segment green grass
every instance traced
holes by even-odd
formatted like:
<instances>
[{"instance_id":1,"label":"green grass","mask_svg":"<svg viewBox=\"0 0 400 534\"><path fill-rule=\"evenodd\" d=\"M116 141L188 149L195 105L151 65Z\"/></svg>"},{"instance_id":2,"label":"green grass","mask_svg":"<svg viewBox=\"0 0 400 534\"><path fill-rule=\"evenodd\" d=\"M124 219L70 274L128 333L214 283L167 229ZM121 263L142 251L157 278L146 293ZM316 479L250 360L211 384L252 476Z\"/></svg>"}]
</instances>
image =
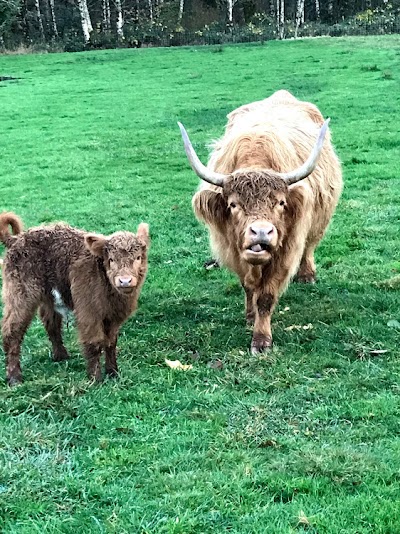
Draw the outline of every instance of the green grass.
<instances>
[{"instance_id":1,"label":"green grass","mask_svg":"<svg viewBox=\"0 0 400 534\"><path fill-rule=\"evenodd\" d=\"M0 531L6 533L260 533L400 533L400 333L394 321L400 319L400 204L399 169L400 37L319 39L224 48L216 55L211 48L117 50L87 53L0 57L0 74L18 77L19 81L0 83L1 115L0 210L15 210L28 226L60 219L91 231L110 232L119 229L134 229L141 220L149 221L152 235L149 276L144 288L138 313L124 326L119 344L120 379L90 387L73 327L66 331L66 343L73 356L68 363L54 364L49 360L49 344L37 319L32 324L23 347L24 384L14 389L0 385ZM189 201L198 184L185 159L176 122L180 119L188 129L202 158L207 157L206 143L223 133L226 114L238 105L268 96L280 87L317 104L331 122L335 145L344 166L345 189L331 228L317 252L319 282L315 287L292 285L281 300L274 318L275 347L269 355L249 355L250 331L245 329L242 291L234 276L222 270L204 271L201 264L209 256L206 230L195 221ZM193 364L191 372L173 372L165 366L165 357ZM312 323L312 330L286 330L288 326ZM212 365L219 358L224 368Z\"/></svg>"}]
</instances>

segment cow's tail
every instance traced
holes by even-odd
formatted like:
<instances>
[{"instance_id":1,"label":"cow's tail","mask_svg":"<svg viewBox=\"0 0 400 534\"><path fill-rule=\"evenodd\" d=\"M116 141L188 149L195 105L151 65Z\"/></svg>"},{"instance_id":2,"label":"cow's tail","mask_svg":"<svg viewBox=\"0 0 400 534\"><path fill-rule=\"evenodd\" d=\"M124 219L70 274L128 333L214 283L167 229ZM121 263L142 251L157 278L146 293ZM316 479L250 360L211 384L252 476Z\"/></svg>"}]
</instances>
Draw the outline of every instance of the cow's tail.
<instances>
[{"instance_id":1,"label":"cow's tail","mask_svg":"<svg viewBox=\"0 0 400 534\"><path fill-rule=\"evenodd\" d=\"M23 230L23 225L21 220L18 216L11 212L5 212L0 214L0 241L4 243L6 247L10 247L14 241L16 235L20 234ZM9 226L12 230L12 234L10 233Z\"/></svg>"}]
</instances>

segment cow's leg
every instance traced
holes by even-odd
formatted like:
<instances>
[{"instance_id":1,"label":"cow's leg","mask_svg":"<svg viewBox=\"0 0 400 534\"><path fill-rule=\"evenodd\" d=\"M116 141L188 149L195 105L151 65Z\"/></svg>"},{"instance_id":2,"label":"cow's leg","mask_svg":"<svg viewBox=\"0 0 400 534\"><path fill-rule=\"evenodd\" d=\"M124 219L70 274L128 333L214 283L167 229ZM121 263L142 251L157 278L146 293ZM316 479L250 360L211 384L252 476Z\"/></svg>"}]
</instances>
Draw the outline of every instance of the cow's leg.
<instances>
[{"instance_id":1,"label":"cow's leg","mask_svg":"<svg viewBox=\"0 0 400 534\"><path fill-rule=\"evenodd\" d=\"M251 325L254 323L255 318L256 314L254 300L254 292L251 288L247 287L242 283L245 293L245 304L246 322Z\"/></svg>"},{"instance_id":2,"label":"cow's leg","mask_svg":"<svg viewBox=\"0 0 400 534\"><path fill-rule=\"evenodd\" d=\"M314 252L316 245L312 244L307 246L302 257L298 271L295 277L295 281L303 283L316 283L316 269L314 257Z\"/></svg>"},{"instance_id":3,"label":"cow's leg","mask_svg":"<svg viewBox=\"0 0 400 534\"><path fill-rule=\"evenodd\" d=\"M32 303L24 302L19 299L12 298L9 292L9 296L6 302L2 327L3 344L6 360L6 371L8 384L12 386L22 382L22 375L20 363L20 352L21 344L27 329L36 311L36 304Z\"/></svg>"},{"instance_id":4,"label":"cow's leg","mask_svg":"<svg viewBox=\"0 0 400 534\"><path fill-rule=\"evenodd\" d=\"M271 317L275 306L276 305L278 293L267 289L268 290L256 291L254 296L255 304L255 318L253 336L251 346L251 352L254 354L262 352L272 347Z\"/></svg>"},{"instance_id":5,"label":"cow's leg","mask_svg":"<svg viewBox=\"0 0 400 534\"><path fill-rule=\"evenodd\" d=\"M63 343L62 336L62 316L55 311L53 302L49 299L42 303L39 309L39 314L47 333L53 349L53 361L58 362L68 359L69 355Z\"/></svg>"}]
</instances>

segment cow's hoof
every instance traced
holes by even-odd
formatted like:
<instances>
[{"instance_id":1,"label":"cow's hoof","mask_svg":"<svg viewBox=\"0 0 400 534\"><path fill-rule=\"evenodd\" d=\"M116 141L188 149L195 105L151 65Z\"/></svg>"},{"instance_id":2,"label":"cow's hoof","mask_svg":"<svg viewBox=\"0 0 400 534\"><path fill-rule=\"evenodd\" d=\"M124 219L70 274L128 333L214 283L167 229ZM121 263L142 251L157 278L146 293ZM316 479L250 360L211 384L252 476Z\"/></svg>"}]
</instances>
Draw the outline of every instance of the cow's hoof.
<instances>
[{"instance_id":1,"label":"cow's hoof","mask_svg":"<svg viewBox=\"0 0 400 534\"><path fill-rule=\"evenodd\" d=\"M253 325L255 320L255 314L253 313L247 313L246 316L246 324L249 325Z\"/></svg>"},{"instance_id":2,"label":"cow's hoof","mask_svg":"<svg viewBox=\"0 0 400 534\"><path fill-rule=\"evenodd\" d=\"M54 350L52 357L53 361L56 362L61 362L66 360L69 359L69 354L65 348L66 347L61 347L56 350Z\"/></svg>"},{"instance_id":3,"label":"cow's hoof","mask_svg":"<svg viewBox=\"0 0 400 534\"><path fill-rule=\"evenodd\" d=\"M301 274L297 274L294 279L295 282L309 284L315 284L316 282L316 274L314 273L303 273Z\"/></svg>"},{"instance_id":4,"label":"cow's hoof","mask_svg":"<svg viewBox=\"0 0 400 534\"><path fill-rule=\"evenodd\" d=\"M252 340L251 347L251 352L252 354L256 354L264 352L272 348L273 341L271 336L266 336L263 334L259 333L255 333Z\"/></svg>"},{"instance_id":5,"label":"cow's hoof","mask_svg":"<svg viewBox=\"0 0 400 534\"><path fill-rule=\"evenodd\" d=\"M203 267L207 270L216 269L214 268L219 268L220 266L218 261L214 259L211 259L204 262Z\"/></svg>"}]
</instances>

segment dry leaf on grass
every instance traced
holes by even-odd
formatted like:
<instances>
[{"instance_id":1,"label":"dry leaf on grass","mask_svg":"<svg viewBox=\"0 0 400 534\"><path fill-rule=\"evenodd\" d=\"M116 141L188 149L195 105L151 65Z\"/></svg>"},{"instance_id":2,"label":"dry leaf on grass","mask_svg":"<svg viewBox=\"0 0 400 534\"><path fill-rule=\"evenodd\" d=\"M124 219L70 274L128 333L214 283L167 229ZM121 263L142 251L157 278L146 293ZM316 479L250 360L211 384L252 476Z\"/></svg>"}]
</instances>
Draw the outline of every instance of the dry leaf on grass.
<instances>
[{"instance_id":1,"label":"dry leaf on grass","mask_svg":"<svg viewBox=\"0 0 400 534\"><path fill-rule=\"evenodd\" d=\"M373 349L375 350L370 350L370 355L381 355L386 353L389 352L387 349Z\"/></svg>"},{"instance_id":2,"label":"dry leaf on grass","mask_svg":"<svg viewBox=\"0 0 400 534\"><path fill-rule=\"evenodd\" d=\"M181 370L185 371L189 370L193 368L193 365L189 364L190 365L184 364L183 364L178 360L171 360L165 359L165 361L166 365L175 370Z\"/></svg>"},{"instance_id":3,"label":"dry leaf on grass","mask_svg":"<svg viewBox=\"0 0 400 534\"><path fill-rule=\"evenodd\" d=\"M292 325L284 329L285 331L302 330L308 330L313 329L313 325L310 323L306 325Z\"/></svg>"}]
</instances>

